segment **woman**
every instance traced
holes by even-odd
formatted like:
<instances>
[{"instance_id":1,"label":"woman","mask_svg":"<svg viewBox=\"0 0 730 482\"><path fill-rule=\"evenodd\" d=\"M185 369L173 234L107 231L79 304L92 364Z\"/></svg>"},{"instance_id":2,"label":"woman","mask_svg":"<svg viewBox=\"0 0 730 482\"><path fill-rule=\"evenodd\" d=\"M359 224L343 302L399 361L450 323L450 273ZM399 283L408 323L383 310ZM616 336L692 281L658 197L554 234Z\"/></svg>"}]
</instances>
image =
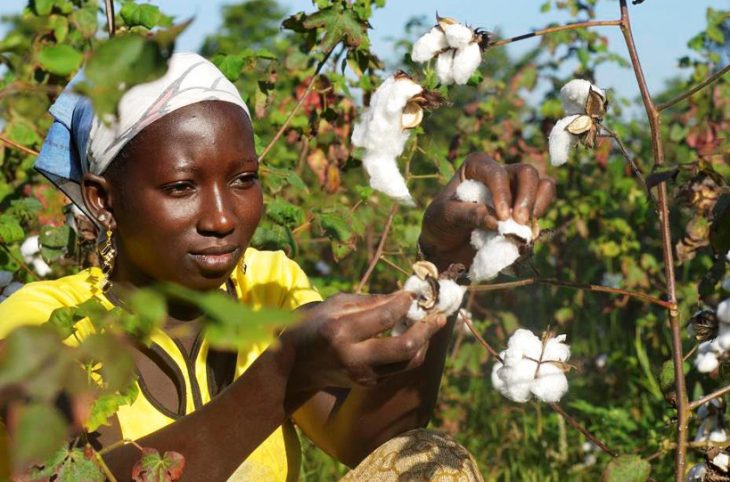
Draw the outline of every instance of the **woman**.
<instances>
[{"instance_id":1,"label":"woman","mask_svg":"<svg viewBox=\"0 0 730 482\"><path fill-rule=\"evenodd\" d=\"M170 303L167 327L154 335L152 346L135 352L141 394L97 434L99 446L125 438L136 438L141 445L180 452L187 458L183 480L296 480L299 450L291 419L321 448L352 467L377 447L400 433L426 425L434 405L452 324L441 318L415 324L399 338L377 336L405 317L412 296L402 291L389 295L338 295L323 302L298 266L281 253L261 252L247 247L264 210L250 116L235 87L209 62L195 54L175 54L165 77L129 90L120 102L118 121L108 125L95 118L89 102L67 90L50 109L56 120L45 142L36 166L107 232L108 279L95 269L61 279L28 284L0 306L0 338L17 325L45 322L54 308L76 305L96 295L107 307L122 306L129 290L168 280L201 291L223 288L246 304L303 310L303 320L284 332L275 348L257 347L249 353L228 355L209 349L196 326L200 313L189 305ZM497 220L512 216L520 223L541 215L551 202L555 185L548 179L540 180L534 168L524 165L501 166L483 154L466 159L465 176L485 182L492 192L495 208L452 200L459 178L455 177L427 208L419 245L425 256L443 269L453 262L469 263L474 253L468 242L473 227L495 228ZM140 454L127 444L110 452L104 457L117 476L126 481ZM175 340L165 330L184 323L194 335Z\"/></svg>"}]
</instances>

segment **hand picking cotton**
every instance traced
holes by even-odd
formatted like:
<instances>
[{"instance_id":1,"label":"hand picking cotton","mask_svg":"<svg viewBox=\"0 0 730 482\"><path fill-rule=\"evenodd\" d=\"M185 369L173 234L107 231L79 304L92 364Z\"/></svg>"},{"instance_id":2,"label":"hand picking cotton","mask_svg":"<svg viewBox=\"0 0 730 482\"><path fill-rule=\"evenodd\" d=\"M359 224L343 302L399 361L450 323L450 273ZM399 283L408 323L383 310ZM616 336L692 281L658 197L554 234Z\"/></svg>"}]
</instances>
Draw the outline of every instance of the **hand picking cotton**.
<instances>
[{"instance_id":1,"label":"hand picking cotton","mask_svg":"<svg viewBox=\"0 0 730 482\"><path fill-rule=\"evenodd\" d=\"M408 278L403 289L416 295L416 299L412 303L407 314L408 322L415 322L423 320L428 314L435 313L448 316L459 310L467 287L458 284L455 280L447 278L448 272L439 276L438 269L431 263L424 260L413 265L416 274ZM391 332L392 336L398 336L407 330L411 323L400 323L395 325Z\"/></svg>"},{"instance_id":2,"label":"hand picking cotton","mask_svg":"<svg viewBox=\"0 0 730 482\"><path fill-rule=\"evenodd\" d=\"M533 396L544 402L558 402L568 390L568 383L565 373L570 355L570 347L564 343L567 335L560 335L556 337L546 336L541 340L528 329L518 329L512 336L508 342L508 348L500 353L501 362L496 362L493 368L491 376L492 382L495 388L506 397L516 402L525 403Z\"/></svg>"},{"instance_id":3,"label":"hand picking cotton","mask_svg":"<svg viewBox=\"0 0 730 482\"><path fill-rule=\"evenodd\" d=\"M498 231L491 231L476 229L471 233L471 244L477 250L469 272L469 278L474 282L485 281L495 278L500 272L513 264L520 257L519 246L531 242L533 237L532 231L529 226L519 224L511 218L505 221L498 221ZM482 203L493 207L491 196L487 187L482 182L471 180L465 180L457 187L456 194L457 199L466 202Z\"/></svg>"},{"instance_id":4,"label":"hand picking cotton","mask_svg":"<svg viewBox=\"0 0 730 482\"><path fill-rule=\"evenodd\" d=\"M393 198L404 205L415 206L415 203L398 168L396 158L401 155L410 134L408 130L419 125L423 117L423 109L437 106L442 100L439 96L427 91L404 73L399 71L385 80L372 96L370 104L354 127L352 137L353 145L365 148L363 164L369 176L371 187Z\"/></svg>"},{"instance_id":5,"label":"hand picking cotton","mask_svg":"<svg viewBox=\"0 0 730 482\"><path fill-rule=\"evenodd\" d=\"M482 46L486 33L474 30L451 18L437 17L437 25L421 37L414 43L411 55L413 62L424 63L436 57L435 70L440 83L444 85L456 84L461 85L466 84L471 76L477 69L481 62Z\"/></svg>"},{"instance_id":6,"label":"hand picking cotton","mask_svg":"<svg viewBox=\"0 0 730 482\"><path fill-rule=\"evenodd\" d=\"M595 144L600 124L606 112L607 102L606 92L602 89L583 79L574 79L565 84L560 90L560 97L563 108L567 115L558 121L551 131L549 138L549 152L552 165L557 166L565 164L568 160L570 151L581 141L591 149Z\"/></svg>"}]
</instances>

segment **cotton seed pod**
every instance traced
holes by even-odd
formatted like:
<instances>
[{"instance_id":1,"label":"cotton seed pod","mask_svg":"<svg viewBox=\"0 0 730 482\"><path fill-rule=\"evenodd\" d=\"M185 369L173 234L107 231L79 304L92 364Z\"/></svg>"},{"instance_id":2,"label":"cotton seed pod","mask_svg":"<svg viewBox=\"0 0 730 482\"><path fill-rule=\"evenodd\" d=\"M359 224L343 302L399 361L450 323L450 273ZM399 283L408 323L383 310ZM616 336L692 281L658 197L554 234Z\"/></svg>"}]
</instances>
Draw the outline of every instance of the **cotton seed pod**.
<instances>
[{"instance_id":1,"label":"cotton seed pod","mask_svg":"<svg viewBox=\"0 0 730 482\"><path fill-rule=\"evenodd\" d=\"M411 129L416 127L422 122L423 118L423 109L415 102L409 101L406 105L401 116L401 127L404 129Z\"/></svg>"},{"instance_id":2,"label":"cotton seed pod","mask_svg":"<svg viewBox=\"0 0 730 482\"><path fill-rule=\"evenodd\" d=\"M730 461L730 457L726 451L718 448L712 448L707 451L706 458L706 466L707 472L705 476L705 482L730 482L730 474L729 470Z\"/></svg>"},{"instance_id":3,"label":"cotton seed pod","mask_svg":"<svg viewBox=\"0 0 730 482\"><path fill-rule=\"evenodd\" d=\"M429 276L437 280L439 276L438 268L432 263L428 261L418 261L412 265L413 272L422 280L426 280Z\"/></svg>"},{"instance_id":4,"label":"cotton seed pod","mask_svg":"<svg viewBox=\"0 0 730 482\"><path fill-rule=\"evenodd\" d=\"M580 115L571 122L566 128L567 131L575 135L579 135L589 131L594 125L594 121L590 116L586 115Z\"/></svg>"},{"instance_id":5,"label":"cotton seed pod","mask_svg":"<svg viewBox=\"0 0 730 482\"><path fill-rule=\"evenodd\" d=\"M695 313L690 320L690 325L691 325L695 335L695 339L699 342L707 341L716 337L718 333L718 318L714 311L708 309L704 309Z\"/></svg>"},{"instance_id":6,"label":"cotton seed pod","mask_svg":"<svg viewBox=\"0 0 730 482\"><path fill-rule=\"evenodd\" d=\"M608 102L605 92L597 90L594 86L590 86L588 95L585 106L586 115L596 118L602 118L605 116Z\"/></svg>"}]
</instances>

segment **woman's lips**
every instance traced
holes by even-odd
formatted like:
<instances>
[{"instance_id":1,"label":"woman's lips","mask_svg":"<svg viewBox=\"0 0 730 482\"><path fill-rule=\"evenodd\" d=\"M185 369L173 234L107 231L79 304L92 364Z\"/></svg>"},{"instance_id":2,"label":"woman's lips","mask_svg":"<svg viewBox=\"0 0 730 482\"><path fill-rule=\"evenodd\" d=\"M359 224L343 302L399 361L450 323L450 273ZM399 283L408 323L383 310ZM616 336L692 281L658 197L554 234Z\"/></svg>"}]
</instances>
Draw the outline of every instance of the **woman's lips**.
<instances>
[{"instance_id":1,"label":"woman's lips","mask_svg":"<svg viewBox=\"0 0 730 482\"><path fill-rule=\"evenodd\" d=\"M223 272L229 270L238 260L240 253L240 248L236 247L213 247L194 252L188 254L203 272Z\"/></svg>"}]
</instances>

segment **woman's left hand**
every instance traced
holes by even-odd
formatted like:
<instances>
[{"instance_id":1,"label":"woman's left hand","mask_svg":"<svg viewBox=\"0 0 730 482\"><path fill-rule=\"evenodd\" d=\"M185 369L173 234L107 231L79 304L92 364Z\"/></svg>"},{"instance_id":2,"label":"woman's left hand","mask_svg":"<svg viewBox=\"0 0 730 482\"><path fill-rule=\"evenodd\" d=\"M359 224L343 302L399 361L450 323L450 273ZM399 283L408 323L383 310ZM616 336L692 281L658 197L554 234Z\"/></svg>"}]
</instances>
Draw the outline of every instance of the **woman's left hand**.
<instances>
[{"instance_id":1,"label":"woman's left hand","mask_svg":"<svg viewBox=\"0 0 730 482\"><path fill-rule=\"evenodd\" d=\"M497 221L506 220L511 216L518 223L527 224L543 215L547 210L555 196L555 181L547 177L540 178L538 171L531 165L522 163L506 165L502 165L486 154L479 153L469 155L464 162L463 170L465 178L479 181L486 185L492 196L494 208L480 203L467 203L455 199L455 192L461 181L461 172L457 172L445 187L428 206L425 213L419 242L424 255L442 270L454 263L461 263L468 267L473 259L475 251L470 242L471 231L478 228L492 230L497 228Z\"/></svg>"}]
</instances>

